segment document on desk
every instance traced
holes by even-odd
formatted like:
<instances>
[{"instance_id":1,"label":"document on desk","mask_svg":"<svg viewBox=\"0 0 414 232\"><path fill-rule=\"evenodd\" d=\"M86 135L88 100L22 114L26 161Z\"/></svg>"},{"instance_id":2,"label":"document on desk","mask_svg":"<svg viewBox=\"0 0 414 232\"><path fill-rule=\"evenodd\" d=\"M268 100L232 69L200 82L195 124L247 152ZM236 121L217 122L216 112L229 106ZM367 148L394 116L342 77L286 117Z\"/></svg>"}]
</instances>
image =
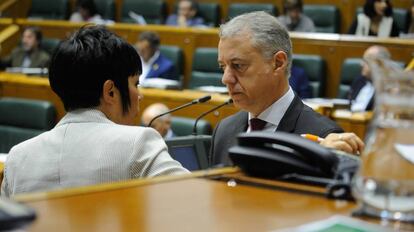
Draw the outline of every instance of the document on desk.
<instances>
[{"instance_id":1,"label":"document on desk","mask_svg":"<svg viewBox=\"0 0 414 232\"><path fill-rule=\"evenodd\" d=\"M385 232L392 231L391 229L370 223L357 219L340 215L336 215L329 218L296 227L283 229L281 230L277 230L274 232Z\"/></svg>"}]
</instances>

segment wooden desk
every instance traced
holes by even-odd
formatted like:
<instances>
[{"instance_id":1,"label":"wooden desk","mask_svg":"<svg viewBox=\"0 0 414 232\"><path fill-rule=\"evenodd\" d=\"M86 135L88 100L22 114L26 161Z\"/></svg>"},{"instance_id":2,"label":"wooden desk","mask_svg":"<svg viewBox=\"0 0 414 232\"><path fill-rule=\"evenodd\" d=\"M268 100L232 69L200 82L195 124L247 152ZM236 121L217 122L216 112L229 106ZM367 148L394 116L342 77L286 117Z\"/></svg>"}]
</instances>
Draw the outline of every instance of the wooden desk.
<instances>
[{"instance_id":1,"label":"wooden desk","mask_svg":"<svg viewBox=\"0 0 414 232\"><path fill-rule=\"evenodd\" d=\"M309 54L320 55L326 62L326 75L327 83L325 91L325 95L332 98L336 97L339 82L341 67L344 59L352 57L361 57L366 48L373 44L377 44L387 47L393 55L393 59L407 63L412 59L414 48L414 41L401 39L383 39L375 37L360 37L349 35L330 34L320 33L290 33L293 45L293 50L295 54ZM217 47L219 39L217 29L181 28L156 25L143 26L131 24L120 23L108 27L112 30L124 38L131 43L135 43L140 32L149 30L158 32L163 44L179 46L183 49L184 55L184 87L188 86L188 83L190 79L193 61L193 55L196 48L203 47ZM66 21L29 20L23 19L19 19L15 22L22 28L29 26L39 26L46 37L63 39L72 32L79 28L84 24L76 23L70 23Z\"/></svg>"},{"instance_id":2,"label":"wooden desk","mask_svg":"<svg viewBox=\"0 0 414 232\"><path fill-rule=\"evenodd\" d=\"M364 139L366 135L368 128L369 124L371 121L373 116L373 112L358 112L356 113L340 111L335 111L331 113L331 118L337 122L346 132L353 132L357 135L362 139Z\"/></svg>"},{"instance_id":3,"label":"wooden desk","mask_svg":"<svg viewBox=\"0 0 414 232\"><path fill-rule=\"evenodd\" d=\"M229 97L227 95L206 93L201 91L183 90L184 91L174 90L146 89L141 88L140 90L144 97L144 101L141 101L139 114L136 119L136 123L139 124L140 120L139 119L144 108L153 103L161 102L172 108L179 106L192 101L193 100L207 95L211 95L212 99L206 103L198 104L176 112L172 115L194 118L198 117L202 113L207 111L210 109L227 101ZM0 73L0 97L3 96L17 97L33 99L47 100L53 103L57 110L57 119L60 120L66 113L64 109L63 104L59 98L51 89L47 78L35 77L31 77L21 74L4 73ZM218 121L237 112L239 110L232 105L226 106L206 116L204 119L210 122L213 128L214 128Z\"/></svg>"},{"instance_id":4,"label":"wooden desk","mask_svg":"<svg viewBox=\"0 0 414 232\"><path fill-rule=\"evenodd\" d=\"M55 192L16 196L18 200L25 202L36 210L38 218L28 229L28 231L55 231L58 227L61 232L68 231L266 231L288 227L323 219L335 214L349 215L356 203L338 200L328 200L321 193L320 188L308 187L273 181L264 181L252 178L247 181L270 185L266 188L241 184L238 180L234 182L218 181L207 179L208 176L237 176L237 169L229 169L200 172L188 176L155 178L151 180L137 180L120 183L72 189ZM193 178L196 176L205 178Z\"/></svg>"}]
</instances>

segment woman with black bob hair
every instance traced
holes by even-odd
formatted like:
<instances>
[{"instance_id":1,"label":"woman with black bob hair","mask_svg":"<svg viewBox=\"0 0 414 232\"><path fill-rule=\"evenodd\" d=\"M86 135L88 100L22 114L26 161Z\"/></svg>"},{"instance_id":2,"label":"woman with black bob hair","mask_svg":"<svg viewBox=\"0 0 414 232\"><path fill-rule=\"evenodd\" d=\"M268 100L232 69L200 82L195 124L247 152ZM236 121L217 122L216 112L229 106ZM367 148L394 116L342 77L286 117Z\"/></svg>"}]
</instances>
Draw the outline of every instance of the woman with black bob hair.
<instances>
[{"instance_id":1,"label":"woman with black bob hair","mask_svg":"<svg viewBox=\"0 0 414 232\"><path fill-rule=\"evenodd\" d=\"M18 193L40 191L124 180L133 178L150 177L162 175L188 173L180 164L171 158L167 151L167 146L158 132L151 128L134 126L134 122L137 117L141 98L138 87L138 76L142 70L140 58L134 47L103 27L90 26L82 28L70 38L59 45L52 57L49 72L49 81L54 92L59 96L63 103L67 113L53 129L13 147L10 152L5 167L4 177L2 185L2 196L10 196ZM29 172L25 171L25 167L31 167Z\"/></svg>"},{"instance_id":2,"label":"woman with black bob hair","mask_svg":"<svg viewBox=\"0 0 414 232\"><path fill-rule=\"evenodd\" d=\"M389 0L366 0L365 5L364 3L363 13L358 14L356 19L351 26L347 34L352 34L364 36L392 37L396 37L399 36L399 29L396 23L393 19L393 13L392 6Z\"/></svg>"}]
</instances>

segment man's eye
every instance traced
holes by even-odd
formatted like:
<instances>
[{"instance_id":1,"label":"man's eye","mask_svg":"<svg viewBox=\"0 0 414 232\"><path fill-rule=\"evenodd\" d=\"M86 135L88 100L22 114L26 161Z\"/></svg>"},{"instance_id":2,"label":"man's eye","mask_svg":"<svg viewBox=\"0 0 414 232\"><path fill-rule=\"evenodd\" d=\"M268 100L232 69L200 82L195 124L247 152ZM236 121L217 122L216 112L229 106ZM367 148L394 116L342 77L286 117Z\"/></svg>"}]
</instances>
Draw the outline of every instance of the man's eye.
<instances>
[{"instance_id":1,"label":"man's eye","mask_svg":"<svg viewBox=\"0 0 414 232\"><path fill-rule=\"evenodd\" d=\"M243 64L235 64L237 63L233 64L233 68L238 71L244 71L244 70L246 66Z\"/></svg>"}]
</instances>

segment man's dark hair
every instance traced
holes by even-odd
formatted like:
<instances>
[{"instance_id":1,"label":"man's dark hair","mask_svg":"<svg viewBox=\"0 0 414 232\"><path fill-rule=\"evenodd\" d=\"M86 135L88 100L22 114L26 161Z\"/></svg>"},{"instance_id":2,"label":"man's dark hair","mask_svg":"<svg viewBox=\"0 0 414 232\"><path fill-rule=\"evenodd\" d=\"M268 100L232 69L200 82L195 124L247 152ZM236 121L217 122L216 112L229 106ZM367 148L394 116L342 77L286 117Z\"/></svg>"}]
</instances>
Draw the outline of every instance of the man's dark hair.
<instances>
[{"instance_id":1,"label":"man's dark hair","mask_svg":"<svg viewBox=\"0 0 414 232\"><path fill-rule=\"evenodd\" d=\"M42 33L39 27L33 26L29 26L24 29L24 31L30 31L34 34L36 39L39 45L41 43L42 39Z\"/></svg>"},{"instance_id":2,"label":"man's dark hair","mask_svg":"<svg viewBox=\"0 0 414 232\"><path fill-rule=\"evenodd\" d=\"M96 6L93 0L79 0L77 6L79 7L77 8L82 8L88 10L90 16L93 16L98 13L97 10Z\"/></svg>"},{"instance_id":3,"label":"man's dark hair","mask_svg":"<svg viewBox=\"0 0 414 232\"><path fill-rule=\"evenodd\" d=\"M68 39L60 43L52 57L49 69L49 79L51 87L56 94L60 97L63 102L65 109L69 111L81 108L87 108L99 106L101 96L102 98L103 85L106 80L113 80L115 87L120 91L123 110L124 113L128 112L131 103L129 97L128 78L141 73L142 69L140 58L134 47L116 35L101 26L87 26L82 28L74 34Z\"/></svg>"},{"instance_id":4,"label":"man's dark hair","mask_svg":"<svg viewBox=\"0 0 414 232\"><path fill-rule=\"evenodd\" d=\"M377 16L377 14L375 10L375 5L374 7L375 2L380 1L378 0L366 0L363 10L364 10L364 14L370 18ZM384 12L384 15L388 17L393 15L392 5L391 4L389 0L386 0L387 7Z\"/></svg>"},{"instance_id":5,"label":"man's dark hair","mask_svg":"<svg viewBox=\"0 0 414 232\"><path fill-rule=\"evenodd\" d=\"M303 10L303 4L302 0L284 0L283 7L284 7L284 11L285 15L289 10L298 9L301 13Z\"/></svg>"},{"instance_id":6,"label":"man's dark hair","mask_svg":"<svg viewBox=\"0 0 414 232\"><path fill-rule=\"evenodd\" d=\"M158 34L154 32L150 31L145 31L141 33L140 34L138 40L139 41L148 41L150 45L150 47L154 50L158 49L158 48L160 44L160 38Z\"/></svg>"}]
</instances>

